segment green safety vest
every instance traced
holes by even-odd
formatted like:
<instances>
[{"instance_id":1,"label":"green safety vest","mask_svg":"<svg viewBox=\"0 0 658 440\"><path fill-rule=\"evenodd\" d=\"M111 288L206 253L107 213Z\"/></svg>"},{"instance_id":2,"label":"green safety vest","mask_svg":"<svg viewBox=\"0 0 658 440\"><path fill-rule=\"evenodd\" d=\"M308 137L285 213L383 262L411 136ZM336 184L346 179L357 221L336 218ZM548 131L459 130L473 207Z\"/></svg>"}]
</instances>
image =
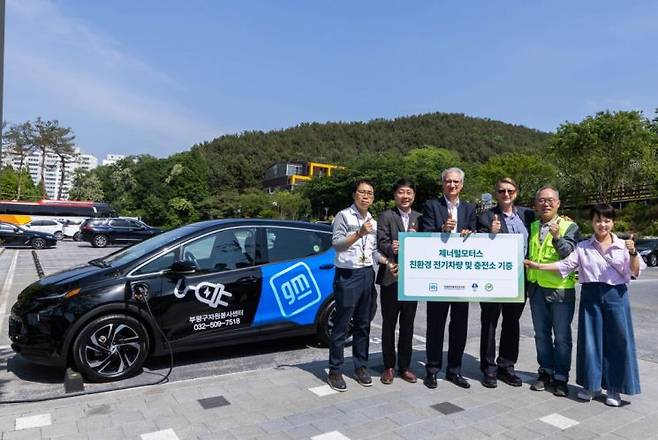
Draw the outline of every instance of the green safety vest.
<instances>
[{"instance_id":1,"label":"green safety vest","mask_svg":"<svg viewBox=\"0 0 658 440\"><path fill-rule=\"evenodd\" d=\"M552 239L552 234L548 233L542 243L540 241L540 234L541 222L538 220L531 224L531 229L529 243L529 259L536 262L543 263L550 263L558 261L561 259L559 255L553 246ZM528 281L536 283L543 288L562 289L566 289L575 288L576 280L575 272L570 273L567 277L563 278L560 274L553 271L549 271L534 269L528 269L527 274ZM562 237L574 222L558 218L559 233Z\"/></svg>"}]
</instances>

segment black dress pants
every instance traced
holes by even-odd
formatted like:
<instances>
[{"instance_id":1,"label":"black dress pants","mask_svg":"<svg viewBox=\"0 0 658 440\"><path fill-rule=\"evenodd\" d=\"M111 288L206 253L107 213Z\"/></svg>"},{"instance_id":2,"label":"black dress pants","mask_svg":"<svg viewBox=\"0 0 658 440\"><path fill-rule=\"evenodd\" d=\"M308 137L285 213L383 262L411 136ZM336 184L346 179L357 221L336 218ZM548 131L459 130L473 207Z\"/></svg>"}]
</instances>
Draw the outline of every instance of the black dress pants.
<instances>
[{"instance_id":1,"label":"black dress pants","mask_svg":"<svg viewBox=\"0 0 658 440\"><path fill-rule=\"evenodd\" d=\"M481 311L480 367L481 371L486 374L495 374L498 368L512 369L518 359L520 330L519 321L524 309L525 302L521 303L480 303ZM499 352L498 358L496 360L496 330L499 318L502 314L502 318Z\"/></svg>"},{"instance_id":2,"label":"black dress pants","mask_svg":"<svg viewBox=\"0 0 658 440\"><path fill-rule=\"evenodd\" d=\"M395 368L396 361L395 338L395 331L399 317L399 333L397 349L397 362L398 370L402 371L410 369L414 323L417 306L417 302L405 301L398 301L397 296L398 287L397 282L387 286L382 285L380 293L381 300L382 326L382 344L384 368Z\"/></svg>"},{"instance_id":3,"label":"black dress pants","mask_svg":"<svg viewBox=\"0 0 658 440\"><path fill-rule=\"evenodd\" d=\"M448 373L460 374L463 355L467 337L468 316L469 302L427 302L427 324L426 347L427 359L426 368L428 373L435 374L441 370L445 327L448 314L450 311L449 335L447 368Z\"/></svg>"},{"instance_id":4,"label":"black dress pants","mask_svg":"<svg viewBox=\"0 0 658 440\"><path fill-rule=\"evenodd\" d=\"M352 348L354 368L367 367L369 351L369 340L372 292L374 288L374 272L372 266L358 269L350 269L336 268L333 287L336 306L334 325L332 330L329 354L329 367L331 372L342 373L344 360L344 348L349 322L353 318L353 341Z\"/></svg>"}]
</instances>

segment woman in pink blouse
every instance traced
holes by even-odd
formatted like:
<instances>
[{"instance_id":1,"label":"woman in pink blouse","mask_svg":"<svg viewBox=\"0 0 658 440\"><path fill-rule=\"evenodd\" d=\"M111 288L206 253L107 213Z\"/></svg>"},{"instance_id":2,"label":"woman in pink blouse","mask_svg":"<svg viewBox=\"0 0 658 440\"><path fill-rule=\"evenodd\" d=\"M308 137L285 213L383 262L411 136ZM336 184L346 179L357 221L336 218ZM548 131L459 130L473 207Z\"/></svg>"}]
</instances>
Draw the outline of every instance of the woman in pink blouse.
<instances>
[{"instance_id":1,"label":"woman in pink blouse","mask_svg":"<svg viewBox=\"0 0 658 440\"><path fill-rule=\"evenodd\" d=\"M582 285L579 309L578 328L576 382L584 388L577 393L580 399L589 401L603 389L607 389L606 404L610 406L621 406L621 394L633 395L640 393L639 374L628 293L628 285L631 279L637 277L644 265L636 250L633 240L622 240L612 233L615 216L614 208L609 205L597 205L589 211L594 233L591 239L580 242L575 250L567 258L555 263L543 264L527 260L525 264L528 268L556 271L564 277L577 268L579 272L579 281Z\"/></svg>"}]
</instances>

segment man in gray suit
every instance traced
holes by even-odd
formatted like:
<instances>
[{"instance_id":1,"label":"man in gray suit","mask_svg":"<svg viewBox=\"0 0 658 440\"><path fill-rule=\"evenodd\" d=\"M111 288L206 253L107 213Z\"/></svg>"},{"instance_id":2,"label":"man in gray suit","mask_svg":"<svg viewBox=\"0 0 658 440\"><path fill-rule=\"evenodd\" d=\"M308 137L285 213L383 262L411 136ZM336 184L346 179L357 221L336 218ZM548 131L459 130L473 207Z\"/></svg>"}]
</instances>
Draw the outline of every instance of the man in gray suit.
<instances>
[{"instance_id":1,"label":"man in gray suit","mask_svg":"<svg viewBox=\"0 0 658 440\"><path fill-rule=\"evenodd\" d=\"M380 379L382 383L389 384L393 382L396 359L395 342L395 331L398 319L400 323L397 358L398 374L404 380L413 384L417 381L416 376L410 368L412 349L413 328L417 305L415 301L398 301L397 294L398 287L397 278L397 261L399 246L398 236L399 232L406 232L417 231L420 220L420 213L411 209L415 196L416 185L410 180L403 178L394 183L393 192L396 207L383 212L378 220L377 239L379 253L387 258L387 264L380 264L376 282L381 285L382 343L384 371Z\"/></svg>"}]
</instances>

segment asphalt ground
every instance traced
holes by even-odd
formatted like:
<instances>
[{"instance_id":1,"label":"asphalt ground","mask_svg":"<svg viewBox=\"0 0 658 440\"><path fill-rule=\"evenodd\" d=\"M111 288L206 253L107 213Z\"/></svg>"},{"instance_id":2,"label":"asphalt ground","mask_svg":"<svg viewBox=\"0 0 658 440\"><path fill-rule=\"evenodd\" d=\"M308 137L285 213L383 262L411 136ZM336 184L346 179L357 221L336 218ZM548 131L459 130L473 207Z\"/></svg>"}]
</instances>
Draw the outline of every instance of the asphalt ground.
<instances>
[{"instance_id":1,"label":"asphalt ground","mask_svg":"<svg viewBox=\"0 0 658 440\"><path fill-rule=\"evenodd\" d=\"M309 381L322 384L328 349L317 344L313 337L286 339L205 350L175 355L174 367L167 385L133 390L140 395L163 392L157 389L186 388L199 381L206 381L210 384L234 382L236 377L250 377L254 382L270 377L286 376L292 371L304 371L312 373ZM32 365L10 350L7 335L7 315L18 293L38 277L30 249L9 249L0 249L0 369L0 401L60 397L65 396L63 383L64 369ZM653 378L658 368L658 353L655 334L658 329L658 268L649 268L631 286L631 301L644 391L652 390L658 382ZM39 259L45 273L50 274L107 254L119 248L95 249L88 244L64 241L55 249L38 250ZM143 374L128 380L107 384L86 384L86 391L109 391L97 396L104 396L111 401L115 395L111 390L133 385L145 385L159 381L167 373L169 366L168 356L149 359ZM479 304L470 304L468 341L463 366L465 376L470 378L476 390L482 387L476 382L481 378L478 369L479 321ZM533 333L529 310L527 306L521 321L521 352L518 368L526 383L531 380L535 372ZM425 306L420 303L415 323L414 369L419 376L423 374L424 342L426 323ZM381 372L380 340L381 318L378 314L374 321L371 336L371 372L376 375ZM654 406L643 407L637 399L629 408L646 412L656 411ZM20 431L6 431L1 439L12 438ZM395 431L398 438L412 438ZM357 385L349 381L350 392ZM232 431L233 438L243 438ZM527 393L532 398L539 393Z\"/></svg>"}]
</instances>

